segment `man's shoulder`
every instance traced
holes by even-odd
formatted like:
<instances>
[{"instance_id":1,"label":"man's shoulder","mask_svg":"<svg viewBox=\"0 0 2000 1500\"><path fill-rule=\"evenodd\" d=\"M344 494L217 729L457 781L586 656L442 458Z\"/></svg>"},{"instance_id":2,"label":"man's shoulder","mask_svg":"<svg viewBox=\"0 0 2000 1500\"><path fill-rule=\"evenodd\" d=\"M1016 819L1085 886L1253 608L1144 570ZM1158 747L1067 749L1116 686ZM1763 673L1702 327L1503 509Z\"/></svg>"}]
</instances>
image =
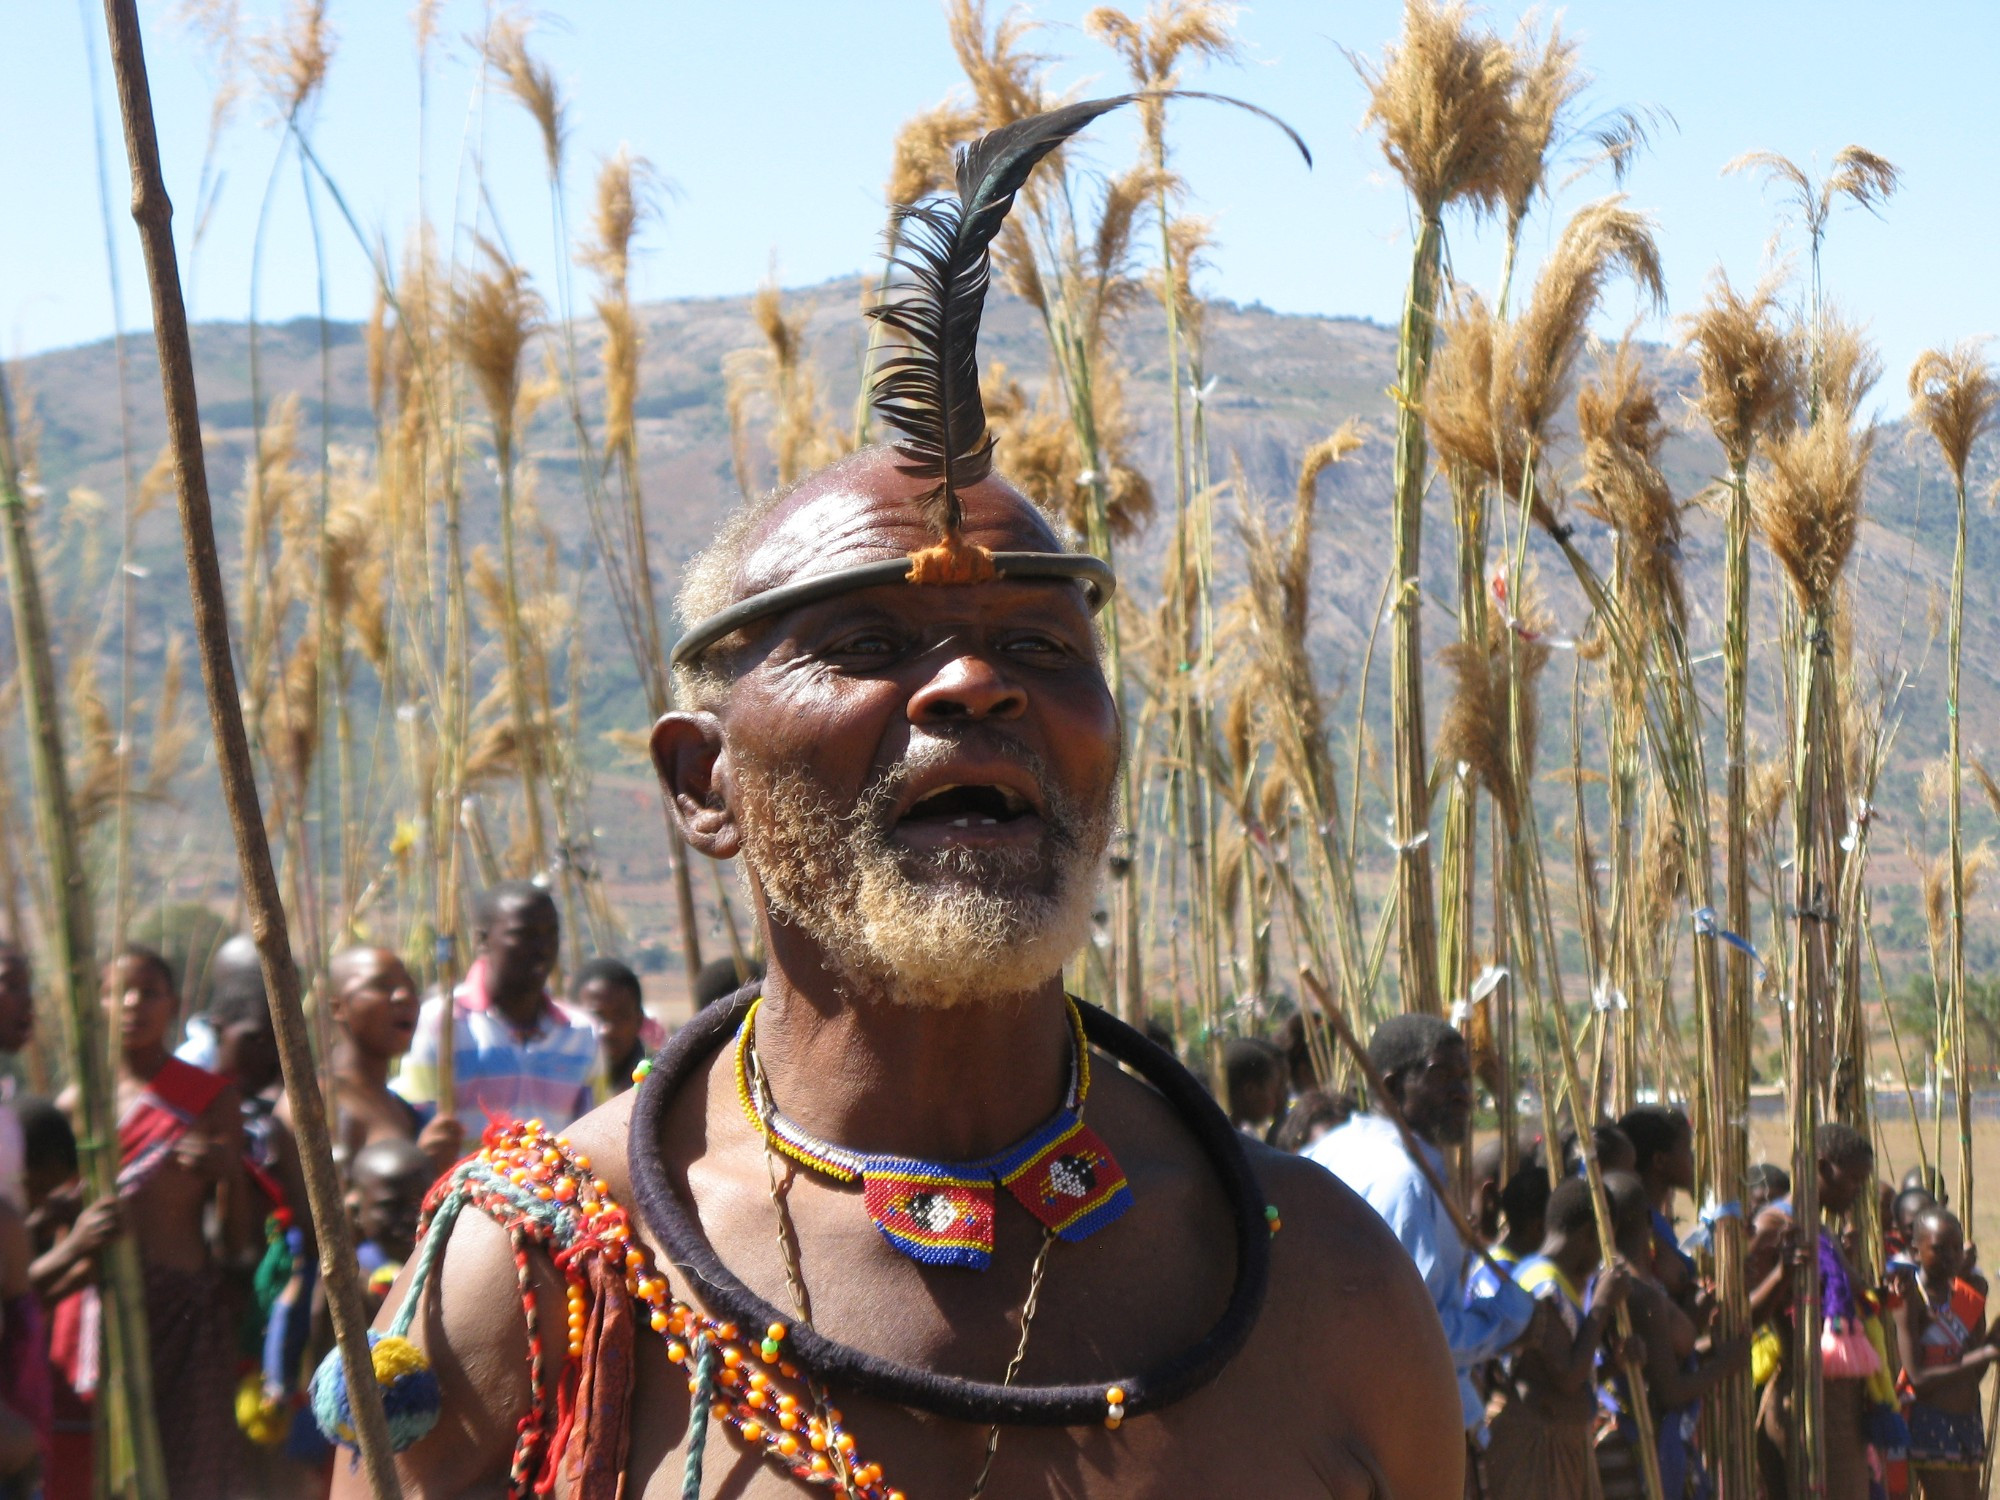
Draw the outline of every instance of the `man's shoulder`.
<instances>
[{"instance_id":1,"label":"man's shoulder","mask_svg":"<svg viewBox=\"0 0 2000 1500\"><path fill-rule=\"evenodd\" d=\"M1410 1255L1376 1207L1353 1186L1312 1161L1254 1143L1247 1148L1251 1163L1278 1218L1273 1245L1273 1290L1279 1299L1298 1294L1332 1312L1330 1297L1339 1299L1338 1324L1349 1327L1357 1313L1372 1316L1392 1307L1404 1316L1402 1293L1407 1293L1411 1308L1430 1305Z\"/></svg>"},{"instance_id":2,"label":"man's shoulder","mask_svg":"<svg viewBox=\"0 0 2000 1500\"><path fill-rule=\"evenodd\" d=\"M636 1091L626 1090L580 1116L565 1129L563 1136L577 1152L589 1158L594 1172L612 1186L612 1197L629 1206L629 1169L627 1157L630 1143L630 1119Z\"/></svg>"}]
</instances>

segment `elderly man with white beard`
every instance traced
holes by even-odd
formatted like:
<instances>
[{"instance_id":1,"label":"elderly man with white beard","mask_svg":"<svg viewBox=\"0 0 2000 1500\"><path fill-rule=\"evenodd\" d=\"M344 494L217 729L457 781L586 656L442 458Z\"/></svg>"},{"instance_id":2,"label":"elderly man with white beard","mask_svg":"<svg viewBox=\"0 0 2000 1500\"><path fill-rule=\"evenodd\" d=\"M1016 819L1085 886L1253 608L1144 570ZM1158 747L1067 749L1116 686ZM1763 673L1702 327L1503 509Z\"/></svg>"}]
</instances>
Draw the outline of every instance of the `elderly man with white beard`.
<instances>
[{"instance_id":1,"label":"elderly man with white beard","mask_svg":"<svg viewBox=\"0 0 2000 1500\"><path fill-rule=\"evenodd\" d=\"M1117 1020L1066 995L1061 969L1086 938L1115 806L1122 731L1092 621L1111 584L1097 560L1066 552L1043 514L991 468L974 372L934 453L878 379L877 407L904 440L860 453L735 516L683 584L682 705L654 728L652 754L683 838L703 856L741 859L769 956L762 980L699 1014L651 1063L641 1083L555 1137L528 1127L489 1133L488 1151L451 1179L483 1213L463 1214L427 1288L406 1271L380 1325L420 1346L442 1392L440 1421L397 1460L405 1493L772 1497L810 1486L866 1500L956 1496L1322 1496L1457 1500L1462 1458L1452 1366L1423 1286L1373 1211L1324 1171L1242 1139L1178 1063ZM959 175L966 224L998 191L978 177L1049 115L976 143ZM333 1493L354 1500L363 1482L342 1463Z\"/></svg>"}]
</instances>

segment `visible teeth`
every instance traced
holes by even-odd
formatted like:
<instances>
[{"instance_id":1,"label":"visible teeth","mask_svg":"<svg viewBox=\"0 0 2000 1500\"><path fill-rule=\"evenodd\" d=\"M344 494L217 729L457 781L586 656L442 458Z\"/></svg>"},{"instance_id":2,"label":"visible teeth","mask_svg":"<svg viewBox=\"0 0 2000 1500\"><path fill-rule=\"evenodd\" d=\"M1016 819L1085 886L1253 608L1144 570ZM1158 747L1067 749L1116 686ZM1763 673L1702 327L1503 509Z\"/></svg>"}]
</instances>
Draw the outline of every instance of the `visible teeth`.
<instances>
[{"instance_id":1,"label":"visible teeth","mask_svg":"<svg viewBox=\"0 0 2000 1500\"><path fill-rule=\"evenodd\" d=\"M1027 800L1019 794L1003 788L1001 792L1004 806L1009 815L1017 816L1027 811L1029 807Z\"/></svg>"},{"instance_id":2,"label":"visible teeth","mask_svg":"<svg viewBox=\"0 0 2000 1500\"><path fill-rule=\"evenodd\" d=\"M978 820L978 826L997 826L998 819L988 816L981 816Z\"/></svg>"},{"instance_id":3,"label":"visible teeth","mask_svg":"<svg viewBox=\"0 0 2000 1500\"><path fill-rule=\"evenodd\" d=\"M962 817L953 821L949 826L956 828L966 828L970 826L970 817Z\"/></svg>"}]
</instances>

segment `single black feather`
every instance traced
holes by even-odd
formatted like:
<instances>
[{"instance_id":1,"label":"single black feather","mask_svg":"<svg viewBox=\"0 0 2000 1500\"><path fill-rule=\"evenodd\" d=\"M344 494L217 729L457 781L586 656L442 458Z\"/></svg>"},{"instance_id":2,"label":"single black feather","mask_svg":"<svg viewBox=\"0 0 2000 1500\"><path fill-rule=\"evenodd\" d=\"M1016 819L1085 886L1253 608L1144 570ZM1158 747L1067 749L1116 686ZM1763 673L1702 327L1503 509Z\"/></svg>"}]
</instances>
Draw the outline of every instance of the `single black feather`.
<instances>
[{"instance_id":1,"label":"single black feather","mask_svg":"<svg viewBox=\"0 0 2000 1500\"><path fill-rule=\"evenodd\" d=\"M900 472L934 482L920 503L940 539L957 535L961 516L959 491L976 485L990 474L993 448L979 387L977 339L990 277L989 247L1031 171L1042 159L1094 119L1130 101L1130 95L1077 103L1017 121L983 136L959 152L956 200L940 197L898 210L892 265L903 277L897 296L869 309L869 315L902 337L902 349L877 366L870 395L879 416L896 431Z\"/></svg>"},{"instance_id":2,"label":"single black feather","mask_svg":"<svg viewBox=\"0 0 2000 1500\"><path fill-rule=\"evenodd\" d=\"M993 447L979 386L977 341L990 275L989 247L1037 163L1097 118L1142 96L1129 94L1075 103L1025 118L988 133L959 150L955 200L942 196L897 210L893 229L891 265L902 276L893 298L868 309L868 315L901 337L901 349L876 366L870 397L880 418L897 433L898 471L933 483L919 502L939 539L955 538L961 522L960 491L978 484L991 473ZM1297 134L1266 111L1223 96L1186 91L1164 94L1233 104L1279 124L1311 165L1310 154Z\"/></svg>"}]
</instances>

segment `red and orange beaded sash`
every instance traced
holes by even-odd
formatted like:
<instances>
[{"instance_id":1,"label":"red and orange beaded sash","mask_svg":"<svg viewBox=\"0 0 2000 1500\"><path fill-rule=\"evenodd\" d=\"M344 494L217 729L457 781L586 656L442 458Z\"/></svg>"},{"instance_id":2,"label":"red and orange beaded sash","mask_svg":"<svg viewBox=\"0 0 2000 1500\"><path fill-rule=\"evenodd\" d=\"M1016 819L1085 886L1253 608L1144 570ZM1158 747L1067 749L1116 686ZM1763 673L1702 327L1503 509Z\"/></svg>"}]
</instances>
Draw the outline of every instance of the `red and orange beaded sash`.
<instances>
[{"instance_id":1,"label":"red and orange beaded sash","mask_svg":"<svg viewBox=\"0 0 2000 1500\"><path fill-rule=\"evenodd\" d=\"M615 1500L622 1492L634 1369L635 1300L648 1327L665 1340L668 1359L689 1371L689 1394L709 1397L709 1410L691 1412L691 1423L707 1416L727 1426L739 1442L805 1483L846 1487L861 1500L904 1500L901 1492L886 1485L880 1465L861 1461L839 1414L786 1354L787 1326L775 1323L750 1339L733 1323L715 1321L678 1297L632 1229L631 1218L568 1140L534 1121L489 1126L480 1151L460 1164L427 1196L421 1233L446 1232L459 1207L475 1207L510 1230L530 1347L532 1407L521 1422L509 1483L510 1500L549 1495L558 1485L577 1500ZM535 1247L545 1251L566 1283L566 1354L551 1375L529 1254Z\"/></svg>"}]
</instances>

